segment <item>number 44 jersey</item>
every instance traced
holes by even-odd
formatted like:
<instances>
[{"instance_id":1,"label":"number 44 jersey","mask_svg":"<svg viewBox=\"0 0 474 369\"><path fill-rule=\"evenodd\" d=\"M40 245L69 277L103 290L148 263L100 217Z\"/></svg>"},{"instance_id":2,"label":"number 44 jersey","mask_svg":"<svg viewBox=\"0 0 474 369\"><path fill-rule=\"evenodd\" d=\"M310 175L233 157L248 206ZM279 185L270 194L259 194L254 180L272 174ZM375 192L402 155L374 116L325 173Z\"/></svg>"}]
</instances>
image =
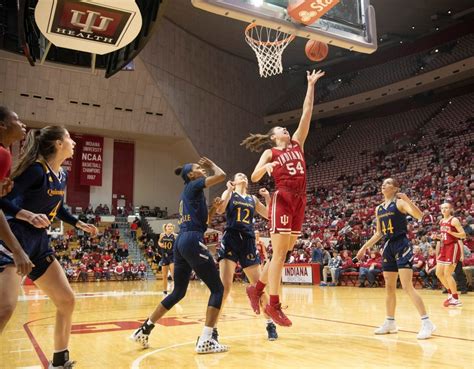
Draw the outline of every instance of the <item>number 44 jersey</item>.
<instances>
[{"instance_id":1,"label":"number 44 jersey","mask_svg":"<svg viewBox=\"0 0 474 369\"><path fill-rule=\"evenodd\" d=\"M378 206L377 211L377 216L380 223L381 229L387 240L399 238L401 236L406 236L407 232L407 225L406 214L401 213L398 209L396 204L396 200L390 202L386 208L383 204Z\"/></svg>"}]
</instances>

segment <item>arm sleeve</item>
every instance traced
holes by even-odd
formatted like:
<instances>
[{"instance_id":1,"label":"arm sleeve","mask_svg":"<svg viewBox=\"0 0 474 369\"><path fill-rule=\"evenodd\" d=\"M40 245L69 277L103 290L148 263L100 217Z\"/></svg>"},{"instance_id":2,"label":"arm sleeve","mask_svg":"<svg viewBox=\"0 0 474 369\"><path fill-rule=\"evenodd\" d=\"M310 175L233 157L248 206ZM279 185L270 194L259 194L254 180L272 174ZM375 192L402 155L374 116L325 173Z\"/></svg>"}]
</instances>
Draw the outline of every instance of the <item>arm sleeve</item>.
<instances>
[{"instance_id":1,"label":"arm sleeve","mask_svg":"<svg viewBox=\"0 0 474 369\"><path fill-rule=\"evenodd\" d=\"M19 176L14 180L14 185L12 191L6 196L0 200L0 206L3 211L7 214L15 217L17 213L23 209L14 204L13 200L18 197L24 194L28 189L32 188L36 188L41 185L44 173L40 165L33 165L28 168Z\"/></svg>"},{"instance_id":2,"label":"arm sleeve","mask_svg":"<svg viewBox=\"0 0 474 369\"><path fill-rule=\"evenodd\" d=\"M59 219L75 227L76 227L77 223L78 223L78 219L76 218L67 210L66 209L62 203L58 211L57 216Z\"/></svg>"}]
</instances>

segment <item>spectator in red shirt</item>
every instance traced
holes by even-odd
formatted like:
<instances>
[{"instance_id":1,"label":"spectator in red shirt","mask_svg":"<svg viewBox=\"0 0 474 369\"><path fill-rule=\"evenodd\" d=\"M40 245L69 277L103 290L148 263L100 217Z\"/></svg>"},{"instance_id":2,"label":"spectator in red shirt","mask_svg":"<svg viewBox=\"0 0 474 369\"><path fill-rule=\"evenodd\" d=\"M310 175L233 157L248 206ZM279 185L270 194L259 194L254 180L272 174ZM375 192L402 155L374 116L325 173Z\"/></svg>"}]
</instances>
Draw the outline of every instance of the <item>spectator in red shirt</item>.
<instances>
[{"instance_id":1,"label":"spectator in red shirt","mask_svg":"<svg viewBox=\"0 0 474 369\"><path fill-rule=\"evenodd\" d=\"M341 273L341 274L351 272L356 272L357 270L356 265L353 263L351 255L350 255L348 250L343 250L341 258L342 258Z\"/></svg>"},{"instance_id":2,"label":"spectator in red shirt","mask_svg":"<svg viewBox=\"0 0 474 369\"><path fill-rule=\"evenodd\" d=\"M132 280L138 279L138 271L139 273L138 265L132 262L130 265L130 275Z\"/></svg>"},{"instance_id":3,"label":"spectator in red shirt","mask_svg":"<svg viewBox=\"0 0 474 369\"><path fill-rule=\"evenodd\" d=\"M134 218L136 219L131 223L130 228L131 238L134 240L136 240L136 234L139 227L139 220L138 218Z\"/></svg>"},{"instance_id":4,"label":"spectator in red shirt","mask_svg":"<svg viewBox=\"0 0 474 369\"><path fill-rule=\"evenodd\" d=\"M360 264L359 275L359 280L360 284L359 287L365 287L365 281L367 278L368 284L369 282L369 287L376 287L375 281L377 276L381 273L382 266L381 261L381 256L375 250L371 250L369 258L365 261Z\"/></svg>"},{"instance_id":5,"label":"spectator in red shirt","mask_svg":"<svg viewBox=\"0 0 474 369\"><path fill-rule=\"evenodd\" d=\"M112 261L112 256L108 253L110 252L105 252L105 255L102 256L102 261L105 265L105 263L110 263L111 259Z\"/></svg>"},{"instance_id":6,"label":"spectator in red shirt","mask_svg":"<svg viewBox=\"0 0 474 369\"><path fill-rule=\"evenodd\" d=\"M96 263L96 264L93 270L94 272L94 276L96 281L100 281L100 280L102 276L103 270L99 263Z\"/></svg>"},{"instance_id":7,"label":"spectator in red shirt","mask_svg":"<svg viewBox=\"0 0 474 369\"><path fill-rule=\"evenodd\" d=\"M102 270L102 276L105 280L109 281L111 277L110 271L114 269L110 267L108 262L104 262Z\"/></svg>"},{"instance_id":8,"label":"spectator in red shirt","mask_svg":"<svg viewBox=\"0 0 474 369\"><path fill-rule=\"evenodd\" d=\"M145 280L146 276L146 272L147 268L144 262L145 261L141 261L139 265L138 266L138 275L140 279Z\"/></svg>"},{"instance_id":9,"label":"spectator in red shirt","mask_svg":"<svg viewBox=\"0 0 474 369\"><path fill-rule=\"evenodd\" d=\"M120 261L116 267L115 267L114 271L116 279L117 280L123 280L124 278L124 267L123 267L121 262Z\"/></svg>"},{"instance_id":10,"label":"spectator in red shirt","mask_svg":"<svg viewBox=\"0 0 474 369\"><path fill-rule=\"evenodd\" d=\"M79 280L83 282L87 282L88 280L88 273L87 268L85 264L81 263L78 269L79 279Z\"/></svg>"},{"instance_id":11,"label":"spectator in red shirt","mask_svg":"<svg viewBox=\"0 0 474 369\"><path fill-rule=\"evenodd\" d=\"M124 279L130 280L131 278L131 265L129 260L125 260L122 265L123 265L124 271Z\"/></svg>"},{"instance_id":12,"label":"spectator in red shirt","mask_svg":"<svg viewBox=\"0 0 474 369\"><path fill-rule=\"evenodd\" d=\"M414 272L420 272L422 271L425 264L425 260L422 252L420 247L418 246L414 246L413 251L413 262L412 260L413 265L412 268Z\"/></svg>"},{"instance_id":13,"label":"spectator in red shirt","mask_svg":"<svg viewBox=\"0 0 474 369\"><path fill-rule=\"evenodd\" d=\"M438 280L436 276L436 266L437 262L436 257L436 251L432 246L428 252L429 254L426 260L425 266L420 272L420 276L423 280L424 284L424 288L436 289L438 284Z\"/></svg>"}]
</instances>

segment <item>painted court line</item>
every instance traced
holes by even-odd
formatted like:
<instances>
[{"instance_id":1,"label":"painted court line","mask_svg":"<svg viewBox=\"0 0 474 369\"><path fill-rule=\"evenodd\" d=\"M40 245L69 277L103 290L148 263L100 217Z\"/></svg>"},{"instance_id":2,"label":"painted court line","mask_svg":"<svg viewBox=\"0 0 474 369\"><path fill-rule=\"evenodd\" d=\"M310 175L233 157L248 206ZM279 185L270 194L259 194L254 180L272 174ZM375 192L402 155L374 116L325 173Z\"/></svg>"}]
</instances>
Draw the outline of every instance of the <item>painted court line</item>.
<instances>
[{"instance_id":1,"label":"painted court line","mask_svg":"<svg viewBox=\"0 0 474 369\"><path fill-rule=\"evenodd\" d=\"M339 333L320 333L314 332L308 333L306 332L298 333L285 333L285 336L318 336L331 337L335 336L344 337L357 337L363 339L370 339L378 341L393 342L401 342L412 345L419 345L419 342L406 341L397 337L397 339L391 339L387 337L373 336L359 335ZM195 341L186 342L172 345L157 349L150 352L142 355L135 359L131 365L130 369L140 369L140 363L148 357L160 352L179 347L190 345L195 345ZM225 336L226 340L238 339L242 339L252 337L258 337L263 335L261 334L251 334L247 335ZM229 352L231 352L232 348L231 346ZM226 353L222 353L218 355L223 355Z\"/></svg>"},{"instance_id":2,"label":"painted court line","mask_svg":"<svg viewBox=\"0 0 474 369\"><path fill-rule=\"evenodd\" d=\"M16 350L10 351L10 353L21 352L29 352L34 350L32 349L19 349L21 350Z\"/></svg>"}]
</instances>

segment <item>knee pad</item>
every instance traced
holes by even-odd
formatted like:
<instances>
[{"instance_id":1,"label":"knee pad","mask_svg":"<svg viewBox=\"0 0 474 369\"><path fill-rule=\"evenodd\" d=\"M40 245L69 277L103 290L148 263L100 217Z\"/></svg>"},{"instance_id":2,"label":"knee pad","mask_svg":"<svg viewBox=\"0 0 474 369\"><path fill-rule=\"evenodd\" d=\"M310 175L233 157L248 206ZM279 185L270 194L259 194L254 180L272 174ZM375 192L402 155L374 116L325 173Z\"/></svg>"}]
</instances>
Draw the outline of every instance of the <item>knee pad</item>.
<instances>
[{"instance_id":1,"label":"knee pad","mask_svg":"<svg viewBox=\"0 0 474 369\"><path fill-rule=\"evenodd\" d=\"M160 303L168 310L169 310L182 299L183 299L186 293L185 289L174 288L174 289L171 294L170 294Z\"/></svg>"},{"instance_id":2,"label":"knee pad","mask_svg":"<svg viewBox=\"0 0 474 369\"><path fill-rule=\"evenodd\" d=\"M209 286L211 293L208 304L208 306L211 306L220 309L220 308L222 304L224 289L223 285L220 279L211 282Z\"/></svg>"},{"instance_id":3,"label":"knee pad","mask_svg":"<svg viewBox=\"0 0 474 369\"><path fill-rule=\"evenodd\" d=\"M223 296L223 289L218 291L212 292L211 293L208 304L208 306L211 306L215 308L220 309L222 304Z\"/></svg>"}]
</instances>

